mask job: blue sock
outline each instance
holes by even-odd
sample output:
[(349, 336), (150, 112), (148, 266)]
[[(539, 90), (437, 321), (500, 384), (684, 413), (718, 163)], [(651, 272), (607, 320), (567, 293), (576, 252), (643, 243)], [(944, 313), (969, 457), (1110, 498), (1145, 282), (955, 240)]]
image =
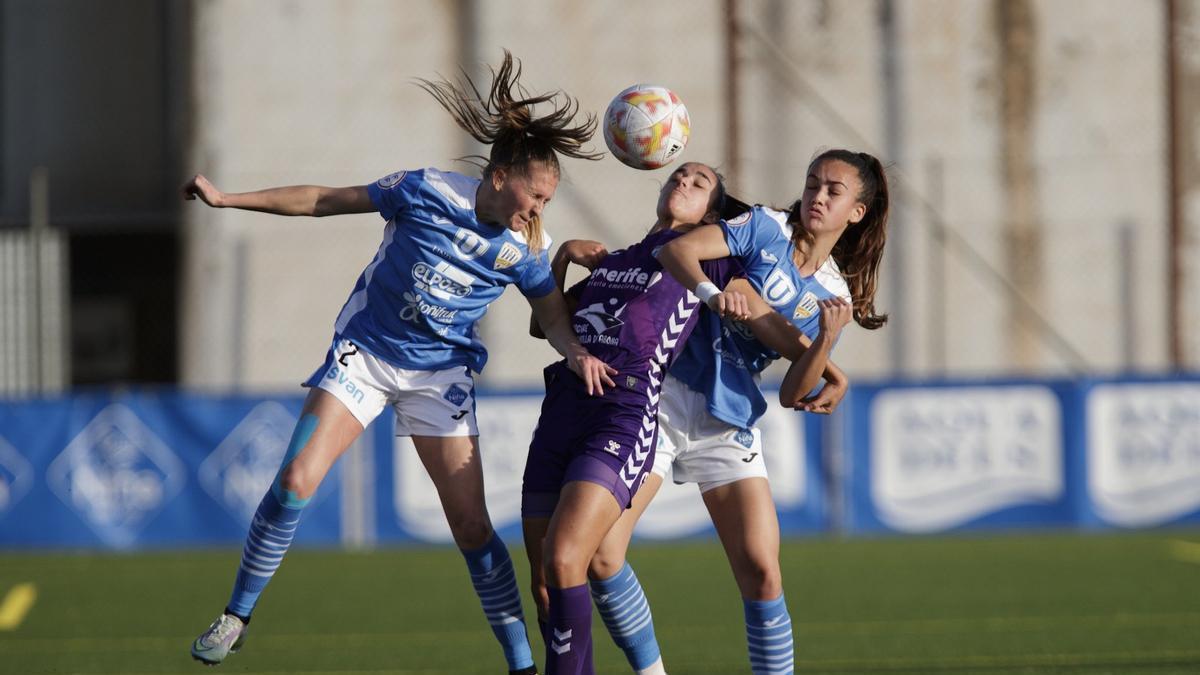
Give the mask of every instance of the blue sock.
[(279, 501), (274, 490), (269, 490), (260, 503), (252, 521), (243, 552), (233, 591), (227, 609), (238, 617), (249, 618), (261, 593), (278, 567), (292, 540), (302, 509), (286, 506)]
[(794, 672), (794, 649), (791, 622), (783, 594), (776, 599), (767, 601), (743, 600), (749, 656), (752, 670), (755, 675), (790, 674)]
[(634, 671), (645, 669), (660, 659), (660, 649), (656, 639), (650, 608), (638, 580), (628, 562), (616, 574), (607, 579), (590, 581), (591, 595), (603, 621), (615, 643), (625, 654)]
[(280, 480), (283, 472), (306, 444), (318, 426), (318, 417), (308, 413), (297, 423), (280, 468), (255, 512), (245, 544), (241, 562), (227, 610), (244, 620), (248, 620), (262, 591), (275, 573), (291, 543), (302, 511), (310, 499), (301, 499), (294, 493), (281, 487)]
[(480, 549), (461, 551), (466, 561), (473, 586), (480, 599), (486, 617), (503, 649), (505, 657), (511, 670), (527, 668), (534, 664), (524, 622), (519, 588), (516, 581), (512, 562), (506, 547), (498, 534), (493, 534), (491, 540)]

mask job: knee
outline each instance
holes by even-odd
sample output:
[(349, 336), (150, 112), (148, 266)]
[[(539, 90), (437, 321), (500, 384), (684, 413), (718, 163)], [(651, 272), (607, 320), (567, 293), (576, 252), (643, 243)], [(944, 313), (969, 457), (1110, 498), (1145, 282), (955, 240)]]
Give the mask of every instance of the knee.
[(781, 572), (777, 561), (748, 559), (737, 572), (738, 584), (744, 598), (751, 600), (773, 600), (783, 594)]
[(543, 564), (548, 582), (558, 588), (563, 588), (567, 584), (579, 579), (586, 579), (590, 558), (570, 547), (555, 547), (547, 549)]
[(308, 500), (316, 490), (322, 477), (317, 475), (300, 462), (293, 461), (284, 468), (279, 477), (279, 487), (286, 492), (294, 494), (298, 499)]
[(609, 579), (618, 573), (624, 566), (626, 561), (623, 555), (613, 554), (606, 552), (602, 549), (595, 554), (589, 563), (588, 572), (588, 577), (593, 580), (602, 580)]
[(486, 511), (481, 514), (463, 515), (452, 517), (447, 513), (448, 522), (455, 542), (459, 548), (469, 550), (478, 549), (486, 545), (493, 536), (493, 529)]

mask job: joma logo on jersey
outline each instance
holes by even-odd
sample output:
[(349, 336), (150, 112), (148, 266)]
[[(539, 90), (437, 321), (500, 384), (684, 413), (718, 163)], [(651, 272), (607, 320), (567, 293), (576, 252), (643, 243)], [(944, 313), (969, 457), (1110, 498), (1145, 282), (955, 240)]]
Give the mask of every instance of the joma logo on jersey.
[(467, 260), (471, 260), (478, 257), (487, 251), (491, 244), (475, 233), (461, 227), (455, 235), (454, 244), (455, 253), (460, 259)]
[(818, 310), (818, 300), (815, 294), (810, 291), (804, 294), (798, 303), (793, 314), (793, 318), (808, 318), (814, 315)]
[(511, 243), (505, 242), (497, 254), (493, 267), (495, 270), (505, 269), (514, 265), (522, 259), (523, 255), (519, 249)]
[(785, 305), (793, 299), (797, 292), (795, 285), (786, 273), (780, 270), (773, 270), (763, 284), (762, 297), (772, 306), (777, 307)]
[(421, 261), (412, 267), (412, 274), (417, 283), (417, 287), (429, 293), (435, 297), (448, 300), (458, 298), (463, 298), (471, 294), (471, 285), (474, 281), (474, 277), (452, 266), (446, 262), (441, 262), (435, 268)]

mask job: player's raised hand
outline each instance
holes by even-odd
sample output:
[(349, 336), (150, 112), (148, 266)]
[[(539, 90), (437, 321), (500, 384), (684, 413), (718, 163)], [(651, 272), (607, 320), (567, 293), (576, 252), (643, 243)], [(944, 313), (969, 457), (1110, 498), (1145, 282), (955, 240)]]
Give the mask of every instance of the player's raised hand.
[(593, 271), (609, 253), (604, 245), (598, 241), (586, 240), (569, 240), (562, 244), (563, 253), (570, 262), (584, 267)]
[(182, 195), (185, 200), (195, 200), (197, 197), (208, 205), (214, 207), (219, 207), (223, 205), (223, 193), (216, 188), (207, 178), (200, 174), (196, 174), (182, 186), (181, 191)]
[(821, 300), (817, 303), (820, 309), (819, 329), (821, 333), (825, 333), (830, 339), (836, 339), (841, 330), (848, 324), (853, 317), (852, 305), (841, 298), (835, 297)]
[(589, 395), (604, 395), (604, 385), (614, 389), (616, 385), (612, 378), (618, 371), (614, 368), (583, 349), (580, 353), (573, 354), (566, 361), (571, 371), (584, 380), (586, 389)]

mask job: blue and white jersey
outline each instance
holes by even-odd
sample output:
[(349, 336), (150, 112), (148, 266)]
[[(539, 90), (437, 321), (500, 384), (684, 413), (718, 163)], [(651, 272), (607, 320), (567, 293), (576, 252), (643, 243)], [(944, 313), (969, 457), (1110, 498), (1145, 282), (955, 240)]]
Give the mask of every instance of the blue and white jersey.
[[(801, 276), (793, 261), (792, 226), (786, 222), (788, 213), (756, 205), (750, 211), (721, 224), (731, 256), (743, 264), (747, 280), (773, 309), (791, 320), (796, 327), (812, 340), (819, 334), (819, 300), (838, 296), (850, 302), (849, 287), (831, 256), (811, 277)], [(669, 373), (707, 397), (709, 413), (725, 423), (749, 429), (766, 410), (767, 404), (758, 387), (759, 373), (780, 356), (756, 340), (744, 324), (722, 320), (711, 312), (705, 311), (684, 350)]]
[(402, 369), (434, 370), (464, 365), (479, 373), (487, 361), (487, 352), (477, 335), (476, 324), (507, 284), (515, 284), (527, 298), (542, 297), (556, 289), (550, 270), (547, 249), (531, 254), (523, 235), (505, 227), (478, 222), (475, 212), (475, 196), (480, 180), (431, 168), (393, 173), (368, 186), (369, 197), (387, 223), (377, 254), (361, 275), (335, 323), (336, 335), (349, 339), (368, 352)]

